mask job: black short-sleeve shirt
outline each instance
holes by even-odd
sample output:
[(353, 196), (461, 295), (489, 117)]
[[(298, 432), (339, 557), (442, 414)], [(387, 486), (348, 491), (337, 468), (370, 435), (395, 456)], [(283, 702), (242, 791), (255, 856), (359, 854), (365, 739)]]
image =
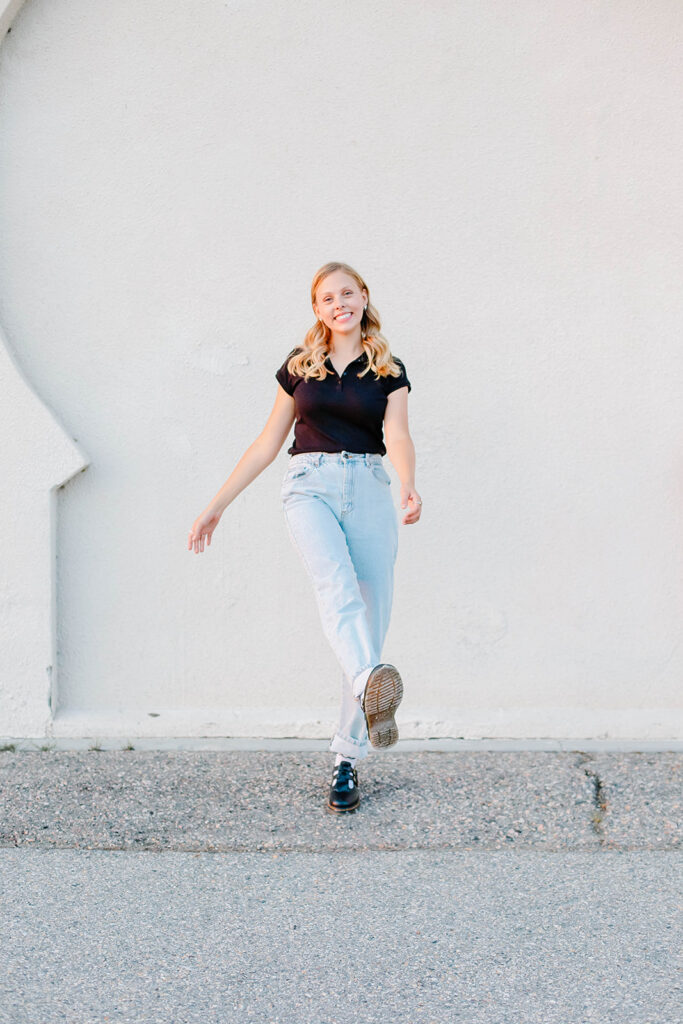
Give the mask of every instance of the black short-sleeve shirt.
[(405, 386), (411, 390), (404, 364), (396, 356), (392, 357), (402, 370), (399, 377), (388, 376), (377, 379), (372, 370), (359, 379), (357, 374), (367, 366), (368, 358), (365, 352), (348, 364), (340, 378), (328, 357), (324, 364), (330, 372), (322, 381), (290, 374), (287, 370), (288, 360), (301, 349), (291, 351), (275, 375), (279, 384), (295, 400), (296, 414), (293, 445), (287, 450), (290, 455), (311, 451), (369, 453), (387, 454), (383, 439), (383, 422), (389, 393)]

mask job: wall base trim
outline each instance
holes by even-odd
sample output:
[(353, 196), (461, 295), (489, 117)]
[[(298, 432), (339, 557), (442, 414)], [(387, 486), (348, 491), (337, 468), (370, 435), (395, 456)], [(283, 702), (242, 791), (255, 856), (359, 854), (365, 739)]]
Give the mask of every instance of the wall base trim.
[[(563, 749), (564, 745), (594, 741), (606, 750), (609, 743), (657, 743), (660, 749), (675, 749), (668, 744), (683, 742), (683, 710), (663, 708), (651, 709), (500, 708), (496, 709), (415, 708), (406, 705), (401, 707), (397, 716), (402, 742), (515, 742), (552, 744), (546, 749)], [(142, 740), (171, 741), (220, 740), (266, 742), (284, 741), (329, 743), (336, 726), (336, 708), (294, 708), (286, 710), (265, 710), (261, 708), (161, 708), (146, 712), (111, 709), (60, 713), (47, 724), (45, 737), (32, 737), (30, 741), (91, 739), (94, 744), (121, 740), (120, 746)], [(10, 743), (27, 737), (7, 737), (4, 742)]]

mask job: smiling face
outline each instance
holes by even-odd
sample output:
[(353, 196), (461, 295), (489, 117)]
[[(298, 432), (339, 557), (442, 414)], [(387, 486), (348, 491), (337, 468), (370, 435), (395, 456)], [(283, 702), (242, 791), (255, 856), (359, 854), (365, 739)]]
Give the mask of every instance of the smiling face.
[(328, 328), (333, 335), (349, 337), (355, 334), (360, 339), (360, 328), (365, 306), (368, 300), (367, 292), (361, 288), (355, 279), (343, 271), (338, 270), (331, 273), (320, 282), (316, 291), (316, 300), (313, 306), (315, 314)]

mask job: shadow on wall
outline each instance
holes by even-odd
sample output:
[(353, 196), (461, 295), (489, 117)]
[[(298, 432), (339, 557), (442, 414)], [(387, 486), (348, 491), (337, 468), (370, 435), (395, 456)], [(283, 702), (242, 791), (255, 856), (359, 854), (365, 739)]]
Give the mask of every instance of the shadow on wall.
[(10, 354), (4, 335), (0, 336), (0, 452), (5, 500), (0, 501), (0, 535), (3, 539), (3, 571), (0, 583), (0, 703), (3, 733), (18, 736), (45, 736), (52, 711), (57, 703), (54, 668), (56, 661), (55, 613), (53, 598), (56, 566), (55, 537), (56, 490), (89, 465), (85, 455), (65, 433), (52, 414), (33, 392)]

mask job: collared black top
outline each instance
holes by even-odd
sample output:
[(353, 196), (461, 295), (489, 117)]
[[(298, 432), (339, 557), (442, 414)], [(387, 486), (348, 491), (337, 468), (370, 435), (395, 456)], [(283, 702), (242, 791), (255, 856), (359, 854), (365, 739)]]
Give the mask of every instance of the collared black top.
[(369, 453), (387, 454), (383, 439), (383, 422), (389, 393), (403, 387), (411, 388), (402, 360), (392, 357), (402, 370), (400, 377), (377, 377), (372, 370), (359, 379), (358, 374), (367, 366), (368, 358), (365, 352), (348, 364), (340, 377), (335, 370), (329, 357), (324, 362), (330, 372), (323, 381), (290, 374), (287, 370), (287, 362), (301, 348), (294, 348), (274, 375), (278, 382), (295, 401), (296, 413), (293, 445), (287, 450), (290, 455), (311, 451)]

